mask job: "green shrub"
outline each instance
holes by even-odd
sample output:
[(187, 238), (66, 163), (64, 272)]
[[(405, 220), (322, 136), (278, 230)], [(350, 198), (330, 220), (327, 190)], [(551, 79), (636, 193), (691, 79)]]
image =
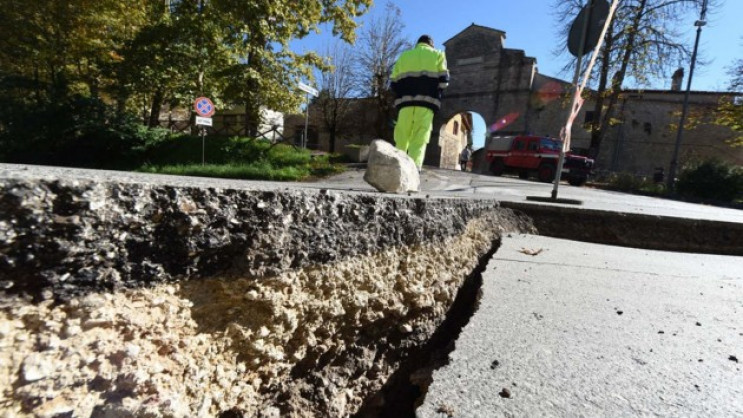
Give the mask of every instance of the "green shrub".
[(607, 182), (613, 189), (625, 192), (639, 191), (645, 184), (648, 180), (630, 173), (622, 172), (620, 173), (612, 173), (607, 177)]
[(625, 172), (620, 173), (610, 173), (606, 176), (605, 181), (610, 189), (616, 190), (628, 193), (637, 193), (651, 195), (660, 195), (665, 194), (665, 184), (657, 184), (645, 176), (640, 176)]
[(313, 177), (320, 177), (342, 172), (345, 166), (331, 162), (331, 157), (327, 156), (312, 157), (309, 151), (284, 144), (272, 144), (268, 141), (237, 137), (227, 138), (206, 136), (206, 165), (201, 165), (201, 137), (179, 136), (156, 144), (147, 150), (148, 163), (141, 167), (140, 171), (165, 174), (261, 180), (288, 181), (298, 181)]
[(137, 167), (141, 162), (141, 154), (147, 143), (162, 141), (171, 134), (165, 129), (146, 129), (137, 118), (128, 114), (119, 114), (110, 106), (98, 99), (74, 96), (58, 103), (33, 104), (17, 102), (4, 104), (13, 110), (2, 115), (0, 137), (0, 147), (3, 151), (1, 158), (4, 162), (72, 166), (98, 168), (116, 168), (123, 169)]
[(310, 152), (304, 149), (296, 148), (292, 146), (283, 144), (277, 144), (268, 151), (268, 158), (272, 163), (273, 165), (281, 167), (286, 166), (306, 165), (310, 162), (311, 158)]
[(716, 159), (709, 159), (701, 161), (693, 161), (682, 168), (676, 187), (677, 192), (681, 195), (686, 197), (715, 200), (726, 202), (732, 202), (743, 198), (743, 169)]

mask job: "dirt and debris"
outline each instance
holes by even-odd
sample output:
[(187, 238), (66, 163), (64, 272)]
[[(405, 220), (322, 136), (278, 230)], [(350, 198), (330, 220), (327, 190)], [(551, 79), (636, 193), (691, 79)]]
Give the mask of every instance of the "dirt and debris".
[(520, 248), (522, 249), (518, 251), (520, 252), (527, 255), (535, 256), (539, 254), (545, 250), (541, 248), (537, 249)]

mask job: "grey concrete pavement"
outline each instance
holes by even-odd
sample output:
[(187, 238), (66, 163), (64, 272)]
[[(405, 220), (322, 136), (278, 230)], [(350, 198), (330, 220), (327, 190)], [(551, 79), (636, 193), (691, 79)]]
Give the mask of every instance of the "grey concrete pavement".
[[(458, 339), (449, 364), (434, 372), (434, 382), (417, 414), (422, 417), (569, 416), (743, 416), (743, 334), (743, 257), (671, 253), (589, 244), (535, 236), (507, 237), (485, 271), (481, 305)], [(505, 387), (510, 393), (510, 399), (499, 395)], [(533, 256), (523, 253), (523, 249), (539, 253)]]
[[(586, 187), (575, 187), (563, 182), (558, 189), (558, 198), (582, 200), (583, 204), (578, 208), (627, 213), (743, 223), (743, 210), (732, 209), (629, 194), (602, 190)], [(421, 180), (421, 192), (431, 196), (439, 196), (471, 198), (493, 198), (505, 202), (527, 202), (526, 196), (550, 197), (553, 185), (506, 176), (497, 177), (450, 170), (424, 168)], [(374, 192), (372, 187), (363, 182), (363, 169), (354, 169), (314, 184), (313, 187), (343, 188)], [(568, 206), (539, 202), (540, 205), (555, 206)]]

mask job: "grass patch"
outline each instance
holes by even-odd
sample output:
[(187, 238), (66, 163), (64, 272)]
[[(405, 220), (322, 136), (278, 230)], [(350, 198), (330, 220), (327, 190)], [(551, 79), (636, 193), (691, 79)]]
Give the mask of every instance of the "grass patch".
[(152, 173), (176, 175), (239, 179), (266, 180), (281, 181), (299, 181), (309, 176), (309, 170), (305, 167), (284, 167), (276, 168), (267, 163), (239, 164), (231, 163), (233, 164), (209, 164), (203, 165), (199, 164), (148, 166), (141, 167), (140, 171)]
[(202, 143), (200, 137), (183, 136), (156, 143), (146, 150), (147, 162), (137, 171), (162, 174), (257, 180), (286, 181), (298, 181), (329, 176), (345, 171), (345, 167), (337, 162), (336, 157), (326, 155), (313, 157), (308, 150), (284, 144), (272, 144), (268, 141), (237, 137), (228, 138), (220, 137), (206, 138), (204, 156), (206, 164), (202, 165)]
[(629, 173), (621, 172), (619, 173), (609, 173), (596, 181), (593, 185), (604, 189), (613, 190), (627, 193), (631, 193), (652, 196), (663, 196), (667, 194), (665, 184), (653, 182), (649, 177), (639, 176)]

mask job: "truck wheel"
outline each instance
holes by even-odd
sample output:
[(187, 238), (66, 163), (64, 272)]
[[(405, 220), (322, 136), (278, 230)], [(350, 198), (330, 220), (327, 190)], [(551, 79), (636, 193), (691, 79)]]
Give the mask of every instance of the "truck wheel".
[(587, 177), (583, 176), (572, 176), (568, 178), (568, 183), (573, 186), (581, 186), (586, 183), (587, 179)]
[(553, 181), (555, 177), (555, 166), (550, 163), (544, 163), (539, 166), (537, 176), (538, 180), (542, 182), (549, 183)]
[(501, 176), (503, 173), (505, 169), (505, 164), (503, 160), (503, 159), (498, 158), (498, 159), (493, 160), (490, 166), (490, 170), (493, 175), (497, 176)]
[(529, 172), (526, 170), (520, 170), (518, 174), (519, 178), (522, 179), (528, 179), (529, 176)]

